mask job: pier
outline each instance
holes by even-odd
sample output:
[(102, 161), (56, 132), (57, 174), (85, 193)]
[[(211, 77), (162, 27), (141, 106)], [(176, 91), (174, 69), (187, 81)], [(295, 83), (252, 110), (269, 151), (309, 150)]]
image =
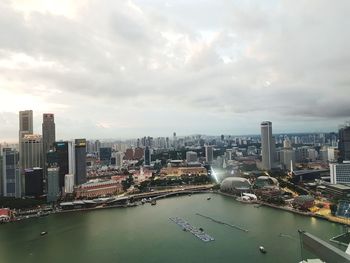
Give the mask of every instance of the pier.
[(212, 218), (208, 216), (203, 215), (198, 213), (195, 214), (204, 218), (212, 221), (216, 223), (228, 226), (232, 228), (234, 228), (240, 230), (244, 232), (248, 232), (248, 230), (235, 225), (220, 221), (216, 219)]
[(188, 231), (204, 242), (208, 242), (216, 240), (201, 230), (194, 227), (185, 220), (181, 218), (177, 217), (170, 217), (169, 219), (175, 223), (179, 226), (185, 231)]

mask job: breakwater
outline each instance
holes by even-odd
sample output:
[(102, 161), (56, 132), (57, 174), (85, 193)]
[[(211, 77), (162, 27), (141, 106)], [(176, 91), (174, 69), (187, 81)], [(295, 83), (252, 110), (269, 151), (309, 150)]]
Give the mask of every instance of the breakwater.
[(207, 216), (197, 213), (195, 214), (197, 215), (207, 219), (219, 224), (225, 225), (230, 227), (233, 228), (246, 232), (248, 232), (248, 230), (238, 226), (231, 224), (215, 219), (211, 217)]

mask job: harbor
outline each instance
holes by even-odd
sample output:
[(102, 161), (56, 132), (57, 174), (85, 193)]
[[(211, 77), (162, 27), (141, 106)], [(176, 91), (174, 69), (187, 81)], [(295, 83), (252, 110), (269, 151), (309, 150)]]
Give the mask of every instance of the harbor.
[(169, 219), (175, 223), (179, 226), (185, 231), (187, 231), (191, 233), (204, 242), (208, 242), (216, 240), (215, 239), (209, 235), (204, 232), (203, 229), (197, 229), (197, 228), (193, 226), (185, 220), (181, 218), (177, 217), (170, 217)]

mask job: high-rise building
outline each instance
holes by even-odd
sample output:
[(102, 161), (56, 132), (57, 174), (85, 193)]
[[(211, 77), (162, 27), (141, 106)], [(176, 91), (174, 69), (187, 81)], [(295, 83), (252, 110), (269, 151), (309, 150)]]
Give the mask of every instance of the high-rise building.
[(64, 189), (66, 194), (68, 193), (70, 193), (68, 194), (73, 193), (74, 187), (74, 174), (66, 174), (65, 177)]
[(64, 188), (65, 179), (65, 175), (68, 174), (75, 174), (75, 160), (74, 147), (72, 142), (68, 141), (64, 141), (60, 142), (55, 142), (54, 145), (55, 150), (56, 154), (55, 157), (57, 160), (57, 164), (59, 168), (59, 186), (61, 190), (63, 186)]
[(337, 152), (335, 148), (334, 147), (330, 147), (328, 148), (327, 157), (329, 162), (335, 162), (337, 160), (336, 156), (337, 156), (336, 152)]
[(0, 146), (0, 197), (3, 196), (3, 162), (2, 149)]
[(100, 147), (100, 152), (99, 156), (101, 163), (105, 165), (109, 165), (110, 163), (111, 155), (112, 151), (111, 147)]
[(280, 152), (280, 162), (284, 167), (286, 169), (292, 171), (295, 167), (295, 159), (296, 159), (295, 155), (295, 151), (292, 147), (291, 140), (290, 142), (289, 138), (286, 138), (283, 142), (283, 148)]
[(128, 148), (127, 150), (126, 148), (125, 155), (125, 159), (128, 160), (133, 160), (134, 158), (134, 149), (130, 148)]
[(177, 148), (177, 141), (176, 132), (174, 132), (173, 135), (173, 147), (176, 148)]
[(275, 145), (274, 140), (272, 136), (272, 123), (269, 121), (265, 121), (261, 123), (261, 143), (262, 163), (262, 169), (269, 170), (270, 170), (274, 167), (275, 157)]
[(44, 167), (43, 160), (44, 160), (43, 155), (43, 150), (42, 139), (41, 135), (29, 134), (25, 134), (23, 138), (21, 140), (20, 147), (21, 151), (20, 156), (20, 163), (21, 183), (22, 195), (26, 194), (25, 193), (25, 184), (26, 186), (25, 179), (26, 179), (25, 174), (25, 169), (37, 167), (42, 168)]
[(116, 152), (115, 156), (116, 160), (116, 166), (120, 168), (121, 167), (123, 166), (123, 160), (124, 154), (121, 152)]
[(311, 148), (309, 149), (308, 150), (308, 159), (311, 161), (316, 161), (316, 160), (318, 157), (318, 151), (317, 153), (316, 149)]
[(330, 178), (331, 184), (349, 184), (350, 182), (350, 162), (347, 161), (343, 163), (331, 163), (330, 166)]
[[(233, 150), (231, 149), (226, 149), (226, 159), (228, 160), (232, 160), (233, 158)], [(249, 147), (248, 145), (248, 149), (249, 151)]]
[(24, 111), (20, 111), (19, 114), (19, 142), (23, 138), (25, 134), (33, 134), (33, 111), (31, 110), (26, 110)]
[(98, 155), (100, 154), (100, 152), (101, 142), (98, 140), (96, 140), (95, 143), (95, 150)]
[(139, 160), (143, 158), (144, 156), (144, 150), (141, 148), (135, 148), (134, 151), (134, 158), (135, 160)]
[(151, 162), (151, 151), (149, 147), (147, 146), (146, 145), (144, 152), (144, 165), (146, 166), (150, 166)]
[(28, 196), (33, 196), (37, 197), (43, 195), (43, 169), (41, 168), (33, 168), (31, 169), (25, 169), (25, 195)]
[(166, 140), (165, 147), (167, 149), (171, 148), (170, 147), (169, 137), (166, 137)]
[(43, 168), (43, 150), (42, 137), (41, 135), (31, 134), (26, 134), (22, 139), (20, 149), (21, 147), (22, 156), (20, 156), (20, 161), (21, 169), (25, 169), (29, 168), (38, 167)]
[(186, 152), (186, 159), (187, 163), (197, 162), (198, 161), (198, 157), (196, 152), (191, 151), (187, 151), (189, 152)]
[(25, 136), (25, 135), (29, 135), (33, 134), (33, 111), (31, 110), (26, 110), (24, 111), (20, 111), (19, 114), (19, 158), (20, 178), (21, 185), (20, 187), (22, 191), (21, 195), (22, 194), (24, 194), (24, 169), (28, 167), (23, 166), (25, 155), (22, 148), (22, 141)]
[(59, 168), (57, 167), (47, 168), (47, 185), (48, 183), (47, 192), (47, 202), (56, 202), (58, 199), (60, 194), (59, 179)]
[(205, 146), (205, 153), (206, 161), (209, 165), (210, 164), (213, 162), (213, 146)]
[(86, 166), (86, 139), (76, 139), (75, 142), (75, 183), (78, 185), (82, 185), (80, 184), (86, 183), (87, 179), (86, 180), (87, 175)]
[(43, 143), (44, 155), (51, 149), (53, 148), (53, 145), (56, 140), (55, 125), (54, 118), (54, 114), (49, 113), (45, 113), (43, 114), (42, 133)]
[(43, 159), (44, 177), (46, 180), (46, 168), (47, 170), (46, 161), (46, 155), (49, 150), (53, 148), (53, 145), (56, 140), (54, 114), (50, 113), (44, 113), (43, 116), (42, 131), (43, 151)]
[(17, 198), (21, 197), (21, 182), (19, 164), (19, 154), (16, 150), (8, 148), (4, 148), (3, 151), (2, 176), (3, 176), (2, 180), (3, 186), (3, 196), (8, 197), (17, 197)]
[(339, 157), (340, 161), (349, 160), (350, 160), (350, 124), (348, 124), (343, 127), (339, 129), (339, 143), (338, 141)]
[(328, 162), (328, 146), (324, 146), (320, 149), (319, 154), (319, 159), (324, 162)]

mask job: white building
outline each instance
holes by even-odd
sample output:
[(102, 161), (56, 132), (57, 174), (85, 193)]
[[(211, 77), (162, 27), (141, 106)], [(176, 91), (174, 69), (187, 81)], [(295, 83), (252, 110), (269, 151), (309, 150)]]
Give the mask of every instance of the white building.
[(275, 141), (273, 137), (272, 136), (272, 123), (268, 121), (265, 121), (261, 123), (261, 145), (262, 165), (262, 169), (267, 170), (271, 170), (274, 166), (276, 152), (275, 154)]
[(117, 152), (115, 155), (116, 161), (116, 166), (120, 168), (121, 166), (122, 168), (123, 164), (124, 153), (120, 152)]
[(345, 162), (340, 164), (338, 163), (331, 163), (330, 166), (330, 170), (331, 184), (343, 184), (350, 183), (350, 162)]
[(328, 150), (328, 161), (332, 162), (335, 161), (336, 161), (336, 157), (334, 156), (336, 156), (335, 152), (335, 148), (333, 147), (329, 147)]
[(74, 187), (74, 174), (66, 174), (65, 177), (65, 183), (64, 187), (66, 195), (68, 193), (73, 193)]

